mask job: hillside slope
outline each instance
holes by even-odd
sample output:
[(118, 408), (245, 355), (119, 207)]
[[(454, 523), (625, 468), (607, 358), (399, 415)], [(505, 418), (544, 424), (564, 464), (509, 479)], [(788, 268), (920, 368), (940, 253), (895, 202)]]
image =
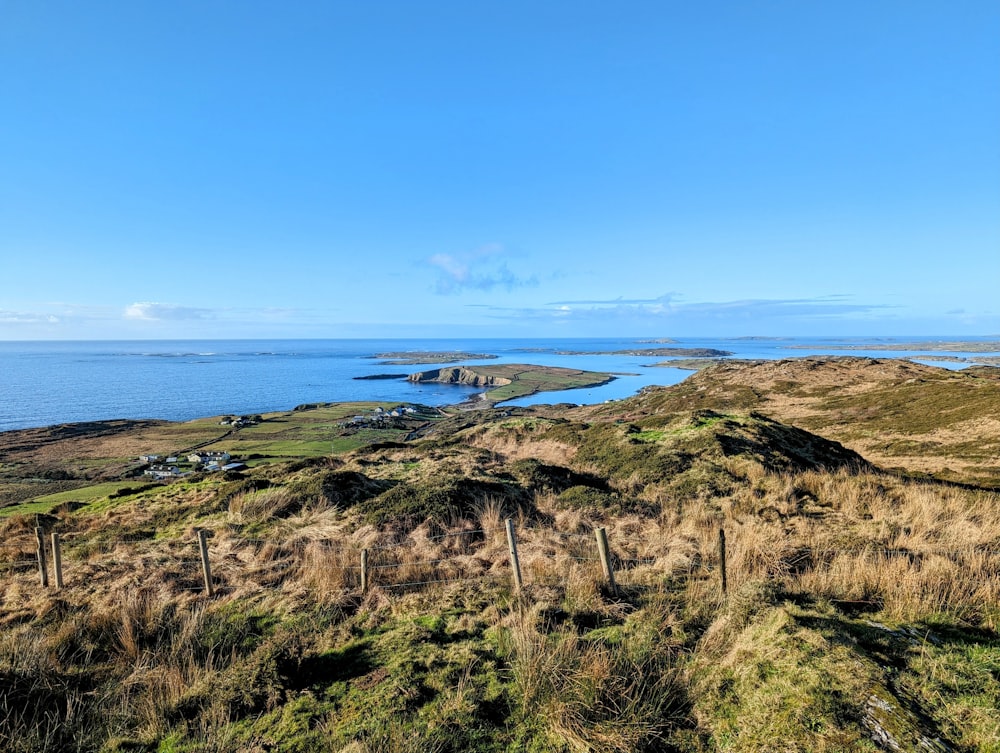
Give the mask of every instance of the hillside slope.
[(897, 359), (845, 357), (806, 358), (743, 364), (718, 364), (695, 374), (676, 387), (652, 390), (647, 395), (607, 407), (599, 412), (604, 418), (699, 408), (757, 410), (782, 422), (793, 424), (844, 444), (878, 465), (914, 474), (1000, 489), (1000, 384), (995, 367), (953, 371)]
[[(891, 415), (911, 417), (913, 432), (935, 432), (908, 404), (935, 405), (944, 431), (960, 431), (972, 397), (988, 408), (993, 392), (973, 379), (857, 359), (712, 369), (680, 385), (603, 406), (469, 411), (429, 423), (411, 441), (377, 441), (339, 454), (275, 461), (239, 473), (194, 475), (168, 484), (71, 501), (45, 515), (12, 515), (0, 521), (0, 749), (6, 751), (624, 751), (1000, 751), (1000, 497), (970, 484), (984, 472), (955, 440), (947, 458), (966, 458), (964, 485), (886, 473), (863, 452)], [(60, 535), (65, 588), (40, 588), (33, 558), (37, 525)], [(197, 532), (206, 530), (215, 596), (205, 595)], [(595, 530), (609, 539), (615, 586), (602, 570)], [(514, 587), (506, 520), (515, 534), (523, 588)], [(725, 592), (719, 530), (725, 531)], [(368, 588), (362, 591), (362, 551)]]

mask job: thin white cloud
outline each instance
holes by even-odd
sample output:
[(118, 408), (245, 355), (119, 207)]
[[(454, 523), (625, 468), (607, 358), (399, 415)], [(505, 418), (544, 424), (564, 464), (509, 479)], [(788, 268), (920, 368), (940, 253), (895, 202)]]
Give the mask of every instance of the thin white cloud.
[(57, 324), (61, 321), (57, 316), (50, 314), (35, 313), (0, 310), (0, 324), (21, 325)]
[(523, 277), (512, 271), (508, 265), (504, 248), (498, 244), (488, 244), (473, 251), (459, 254), (435, 254), (426, 260), (426, 264), (436, 269), (438, 275), (433, 290), (440, 295), (453, 295), (467, 290), (486, 291), (501, 289), (509, 292), (519, 288), (537, 286), (538, 281), (536, 276)]
[(194, 320), (210, 318), (212, 314), (211, 310), (203, 308), (188, 307), (175, 305), (149, 302), (137, 302), (126, 307), (124, 311), (124, 317), (131, 320), (152, 321), (168, 320), (173, 321)]
[(598, 305), (658, 305), (669, 304), (676, 294), (668, 293), (658, 297), (646, 299), (626, 299), (622, 297), (610, 299), (571, 300), (550, 302), (546, 305), (553, 306)]

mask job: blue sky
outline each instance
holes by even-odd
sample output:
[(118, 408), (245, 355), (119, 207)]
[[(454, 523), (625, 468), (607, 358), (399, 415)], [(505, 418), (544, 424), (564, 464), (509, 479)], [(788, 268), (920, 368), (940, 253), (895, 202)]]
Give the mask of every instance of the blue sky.
[(48, 2), (0, 0), (0, 339), (439, 336), (990, 335), (1000, 331), (1000, 5), (994, 1), (764, 2), (379, 2)]

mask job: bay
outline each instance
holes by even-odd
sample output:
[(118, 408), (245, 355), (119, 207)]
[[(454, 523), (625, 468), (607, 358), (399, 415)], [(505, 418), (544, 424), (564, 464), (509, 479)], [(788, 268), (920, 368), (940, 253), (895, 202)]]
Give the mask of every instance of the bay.
[[(438, 406), (462, 402), (482, 390), (443, 384), (413, 384), (402, 379), (358, 380), (354, 377), (425, 370), (443, 365), (386, 366), (371, 357), (378, 353), (452, 351), (497, 355), (491, 360), (456, 360), (454, 364), (528, 363), (615, 373), (619, 378), (600, 387), (544, 393), (513, 401), (515, 405), (564, 402), (595, 403), (631, 396), (646, 385), (675, 385), (693, 372), (674, 368), (654, 367), (664, 356), (603, 355), (599, 352), (643, 348), (710, 348), (731, 351), (734, 358), (773, 359), (825, 354), (905, 357), (934, 356), (929, 350), (885, 351), (892, 344), (953, 340), (987, 342), (991, 338), (676, 338), (664, 343), (633, 338), (509, 339), (251, 340), (0, 342), (0, 431), (64, 423), (125, 418), (183, 420), (223, 414), (249, 414), (288, 410), (302, 403), (356, 401), (407, 402)], [(962, 368), (966, 363), (925, 361), (946, 368)], [(950, 352), (946, 355), (972, 358), (983, 353)], [(860, 345), (863, 350), (840, 350), (846, 345)], [(586, 355), (562, 355), (565, 350)]]

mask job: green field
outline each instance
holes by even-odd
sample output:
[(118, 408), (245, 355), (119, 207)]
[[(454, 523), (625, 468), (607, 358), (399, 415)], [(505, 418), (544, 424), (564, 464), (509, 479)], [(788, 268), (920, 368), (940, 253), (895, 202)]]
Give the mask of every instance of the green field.
[(132, 481), (110, 482), (37, 497), (33, 501), (0, 509), (0, 518), (13, 515), (49, 513), (53, 508), (68, 502), (87, 502), (107, 496), (116, 492), (123, 488), (134, 487), (142, 485), (144, 481), (136, 479)]
[[(145, 466), (137, 460), (143, 454), (176, 455), (182, 471), (189, 469), (185, 458), (193, 448), (225, 451), (252, 467), (297, 458), (310, 458), (347, 453), (365, 445), (386, 441), (399, 441), (418, 428), (442, 416), (436, 411), (419, 409), (416, 413), (378, 425), (351, 423), (355, 416), (374, 416), (377, 408), (388, 410), (398, 403), (357, 402), (304, 405), (290, 411), (262, 414), (260, 423), (235, 429), (220, 423), (221, 415), (181, 423), (149, 422), (128, 432), (107, 432), (107, 424), (96, 424), (92, 432), (79, 432), (68, 439), (54, 438), (33, 451), (20, 453), (15, 462), (4, 462), (0, 493), (8, 504), (0, 509), (0, 517), (45, 513), (66, 502), (98, 500), (125, 487), (139, 487), (151, 482), (139, 474)], [(32, 479), (54, 470), (71, 473), (66, 480), (40, 484), (36, 493)], [(10, 432), (7, 437), (14, 443), (19, 432)], [(57, 493), (44, 493), (56, 484)]]
[(402, 420), (403, 428), (376, 429), (370, 428), (352, 429), (343, 425), (357, 415), (371, 415), (376, 408), (388, 409), (392, 405), (369, 402), (355, 403), (327, 404), (287, 412), (266, 414), (262, 423), (241, 429), (232, 435), (206, 446), (210, 450), (224, 450), (241, 459), (250, 459), (255, 465), (270, 459), (281, 460), (294, 457), (313, 457), (343, 453), (373, 442), (398, 440), (427, 420), (427, 416)]

